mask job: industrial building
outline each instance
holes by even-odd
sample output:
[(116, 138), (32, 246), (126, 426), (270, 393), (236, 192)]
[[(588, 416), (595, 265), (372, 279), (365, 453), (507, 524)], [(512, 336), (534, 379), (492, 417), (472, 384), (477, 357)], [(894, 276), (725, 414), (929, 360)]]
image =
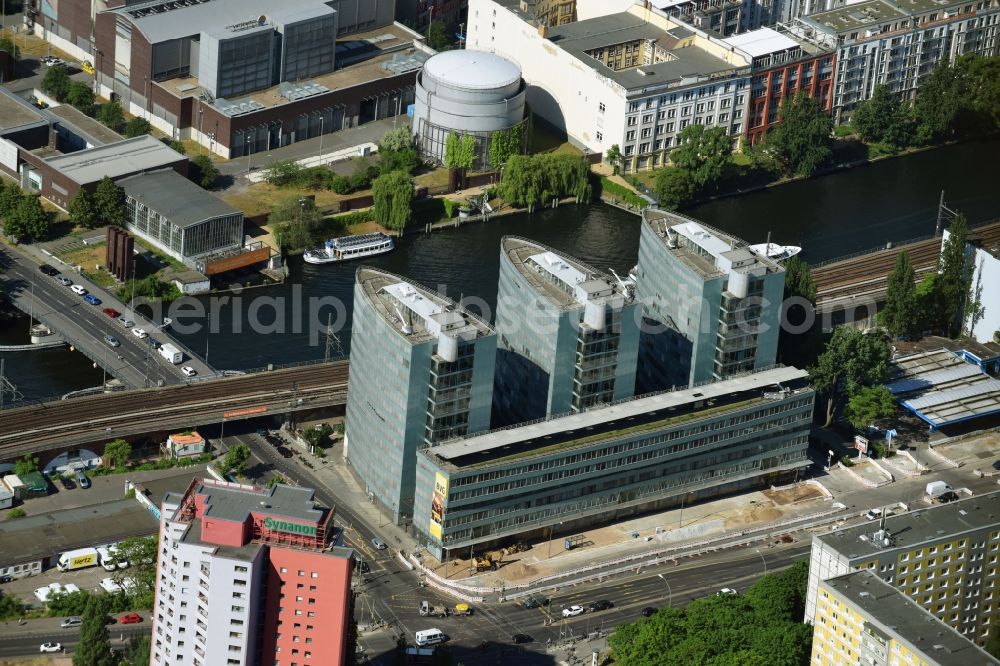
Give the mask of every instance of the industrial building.
[(155, 603), (152, 618), (151, 665), (182, 664), (197, 666), (234, 665), (317, 666), (348, 663), (352, 604), (351, 585), (353, 550), (342, 547), (342, 532), (334, 524), (334, 510), (317, 504), (311, 489), (278, 484), (268, 489), (232, 483), (194, 479), (184, 492), (169, 494), (162, 503)]
[(133, 176), (116, 182), (123, 189), (126, 197), (126, 225), (128, 229), (178, 261), (192, 266), (197, 258), (243, 246), (244, 214), (219, 198), (171, 170), (162, 170)]
[(502, 239), (496, 321), (499, 344), (494, 405), (494, 427), (563, 413), (575, 412), (632, 397), (634, 393), (639, 334), (640, 309), (627, 285), (569, 256), (523, 238), (507, 236)]
[(640, 390), (649, 391), (672, 386), (693, 386), (743, 372), (771, 367), (776, 360), (784, 285), (784, 268), (775, 261), (753, 251), (742, 240), (681, 215), (647, 207), (643, 212), (640, 236), (639, 259), (636, 271), (636, 298), (644, 306), (646, 321), (640, 341)]
[(946, 624), (978, 644), (984, 643), (990, 631), (989, 625), (1000, 608), (1000, 601), (995, 593), (997, 584), (996, 554), (1000, 551), (1000, 491), (945, 504), (913, 510), (899, 515), (890, 515), (879, 521), (845, 528), (813, 538), (810, 559), (805, 621), (818, 625), (822, 581), (867, 568)]
[(864, 570), (821, 581), (819, 585), (816, 620), (813, 634), (811, 664), (835, 666), (847, 663), (859, 663), (874, 666), (888, 666), (896, 664), (922, 664), (928, 666), (997, 666), (1000, 662), (871, 572)]
[(555, 526), (566, 535), (593, 524), (766, 484), (778, 483), (812, 464), (806, 453), (814, 399), (805, 371), (780, 367), (689, 389), (667, 392), (557, 418), (439, 443), (417, 451), (414, 527), (428, 542), (429, 551), (439, 559), (513, 538), (548, 535)]
[(364, 266), (357, 271), (354, 289), (351, 358), (345, 421), (345, 454), (370, 496), (389, 510), (397, 523), (412, 516), (417, 451), (440, 441), (489, 429), (497, 342), (494, 329), (455, 302), (399, 276)]
[(525, 152), (529, 138), (525, 115), (525, 90), (518, 65), (500, 56), (482, 51), (463, 49), (440, 53), (427, 60), (417, 78), (412, 127), (419, 152), (428, 160), (439, 163), (445, 160), (447, 139), (451, 134), (473, 138), (476, 142), (474, 169), (479, 170), (501, 166), (490, 162), (489, 143), (499, 137), (498, 132), (516, 131), (517, 152)]

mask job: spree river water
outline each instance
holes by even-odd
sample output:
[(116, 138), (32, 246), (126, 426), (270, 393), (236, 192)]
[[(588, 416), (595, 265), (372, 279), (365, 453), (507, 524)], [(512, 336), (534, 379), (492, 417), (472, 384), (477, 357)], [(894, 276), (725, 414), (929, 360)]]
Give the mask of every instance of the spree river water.
[[(995, 186), (990, 165), (1000, 141), (960, 144), (744, 195), (706, 203), (683, 212), (753, 243), (763, 242), (769, 232), (776, 243), (803, 245), (803, 257), (812, 263), (933, 233), (939, 192), (944, 188), (949, 206), (965, 213), (972, 222), (995, 218), (1000, 207), (1000, 189)], [(626, 272), (637, 260), (639, 217), (605, 205), (569, 206), (527, 215), (518, 215), (404, 238), (394, 253), (373, 259), (369, 263), (445, 292), (453, 298), (472, 297), (489, 314), (495, 306), (500, 237), (507, 234), (525, 236), (573, 255), (600, 268)], [(353, 279), (357, 264), (312, 266), (292, 257), (289, 280), (281, 285), (248, 289), (224, 301), (218, 296), (197, 299), (206, 310), (215, 305), (210, 334), (204, 329), (178, 334), (184, 343), (220, 369), (241, 369), (322, 359), (325, 351), (324, 329), (330, 315), (344, 352), (349, 350)], [(72, 389), (99, 384), (101, 375), (83, 357), (67, 350), (8, 353), (6, 373), (29, 398), (46, 397)], [(26, 337), (27, 322), (0, 323), (0, 343), (20, 341)], [(331, 305), (317, 299), (332, 299), (341, 305)], [(254, 331), (247, 320), (259, 323)]]

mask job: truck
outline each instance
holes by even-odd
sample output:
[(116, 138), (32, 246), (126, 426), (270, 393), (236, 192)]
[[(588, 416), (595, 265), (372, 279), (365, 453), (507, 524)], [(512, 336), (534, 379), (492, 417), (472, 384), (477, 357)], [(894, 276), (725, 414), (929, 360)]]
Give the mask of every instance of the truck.
[(433, 605), (424, 599), (420, 604), (420, 609), (419, 614), (423, 617), (448, 617), (450, 612), (446, 605)]
[(129, 563), (120, 557), (116, 548), (113, 545), (109, 546), (103, 546), (97, 548), (100, 564), (107, 572), (112, 572), (118, 569), (122, 569), (127, 567)]
[(184, 354), (173, 345), (169, 343), (166, 343), (161, 345), (158, 351), (160, 355), (171, 363), (176, 365), (183, 362)]
[(926, 494), (932, 499), (952, 490), (952, 488), (946, 483), (942, 481), (934, 481), (926, 484)]
[(62, 572), (71, 571), (97, 565), (99, 562), (99, 554), (96, 548), (91, 547), (68, 551), (61, 554), (57, 562), (57, 568)]

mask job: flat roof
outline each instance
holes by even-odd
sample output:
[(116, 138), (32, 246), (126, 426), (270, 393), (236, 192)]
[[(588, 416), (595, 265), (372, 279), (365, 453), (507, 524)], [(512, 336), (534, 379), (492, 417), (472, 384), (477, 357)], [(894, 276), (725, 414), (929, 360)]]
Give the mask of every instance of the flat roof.
[[(630, 13), (623, 12), (549, 28), (547, 39), (556, 46), (566, 51), (602, 75), (616, 82), (627, 90), (635, 90), (672, 83), (677, 84), (685, 80), (698, 80), (723, 73), (736, 72), (739, 68), (695, 46), (675, 48), (680, 41), (692, 35), (691, 31), (681, 25), (666, 31)], [(586, 53), (590, 51), (627, 42), (653, 40), (673, 56), (669, 61), (637, 66), (615, 71)]]
[(252, 512), (278, 515), (313, 524), (321, 523), (329, 509), (319, 506), (314, 498), (315, 494), (314, 489), (277, 484), (269, 489), (242, 487), (231, 484), (225, 485), (206, 479), (196, 488), (195, 493), (206, 497), (204, 516), (237, 522), (245, 522)]
[(502, 251), (537, 294), (560, 309), (569, 310), (584, 307), (588, 301), (605, 301), (621, 289), (617, 281), (610, 276), (568, 255), (538, 243), (516, 236), (503, 236), (501, 243)]
[(964, 421), (1000, 413), (1000, 381), (981, 374), (981, 379), (964, 386), (943, 390), (930, 391), (915, 399), (905, 401), (901, 404), (926, 422), (935, 427), (939, 427)]
[(895, 395), (917, 394), (900, 403), (931, 426), (939, 427), (1000, 412), (1000, 381), (992, 378), (979, 367), (964, 360), (953, 352), (943, 348), (906, 355), (893, 361), (893, 381), (886, 386)]
[(240, 211), (229, 205), (213, 194), (203, 189), (171, 168), (139, 174), (116, 182), (123, 188), (128, 196), (141, 202), (180, 228), (188, 228), (213, 218), (234, 215), (243, 215)]
[(801, 47), (798, 42), (770, 28), (762, 28), (755, 30), (730, 36), (720, 41), (742, 50), (752, 57), (758, 57), (781, 51)]
[[(878, 31), (880, 24), (909, 17), (911, 14), (900, 7), (900, 5), (889, 0), (870, 0), (866, 2), (853, 4), (828, 11), (816, 13), (802, 19), (828, 29), (837, 34), (856, 31), (869, 27)], [(942, 9), (947, 5), (933, 5)], [(926, 3), (913, 3), (922, 5)]]
[(82, 185), (99, 181), (105, 176), (115, 179), (124, 176), (168, 166), (186, 158), (182, 155), (154, 137), (147, 134), (114, 143), (49, 158), (44, 161), (65, 176)]
[[(588, 429), (603, 427), (610, 422), (632, 419), (654, 412), (670, 410), (700, 402), (710, 403), (714, 399), (740, 392), (759, 390), (782, 383), (804, 380), (809, 375), (806, 371), (791, 367), (776, 367), (770, 369), (703, 385), (629, 400), (608, 406), (594, 408), (580, 413), (552, 418), (529, 424), (466, 437), (422, 450), (422, 453), (447, 461), (452, 461), (463, 456), (487, 452), (533, 441), (538, 442), (570, 431), (579, 433), (580, 439), (588, 436)], [(712, 406), (707, 404), (705, 410)]]
[[(438, 339), (443, 335), (467, 340), (496, 334), (492, 327), (448, 298), (442, 296), (417, 283), (394, 274), (371, 267), (363, 266), (357, 270), (356, 281), (360, 285), (368, 303), (388, 325), (414, 345)], [(408, 322), (401, 321), (400, 315), (408, 316)]]
[(109, 128), (95, 119), (85, 114), (68, 104), (62, 104), (46, 109), (46, 113), (55, 116), (57, 122), (68, 125), (70, 129), (95, 146), (105, 145), (122, 141), (125, 137)]
[(5, 88), (0, 87), (0, 133), (24, 126), (41, 124), (46, 122), (40, 111), (26, 101)]
[(946, 537), (958, 537), (965, 533), (1000, 526), (1000, 491), (996, 491), (931, 507), (887, 516), (884, 521), (890, 540), (888, 548), (873, 537), (879, 529), (880, 520), (845, 528), (813, 537), (849, 559), (865, 559), (888, 550), (917, 548), (923, 544), (940, 541)]
[(906, 643), (911, 651), (926, 658), (930, 664), (941, 666), (967, 666), (971, 664), (986, 666), (996, 666), (999, 662), (953, 628), (940, 620), (923, 607), (869, 570), (863, 570), (821, 581), (820, 585), (828, 589), (843, 601), (861, 611), (867, 621), (875, 624), (881, 633)]

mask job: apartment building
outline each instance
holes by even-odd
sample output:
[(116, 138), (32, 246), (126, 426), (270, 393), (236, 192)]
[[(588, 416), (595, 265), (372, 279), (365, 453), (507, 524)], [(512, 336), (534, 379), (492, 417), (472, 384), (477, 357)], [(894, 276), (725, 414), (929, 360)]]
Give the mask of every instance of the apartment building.
[(884, 85), (904, 99), (911, 99), (932, 70), (941, 62), (952, 62), (960, 56), (971, 53), (990, 56), (998, 52), (997, 30), (1000, 0), (870, 0), (800, 17), (788, 26), (791, 31), (836, 51), (836, 64), (832, 108), (837, 122), (845, 122), (856, 104), (869, 98), (877, 85)]
[(638, 386), (642, 392), (677, 386), (691, 386), (774, 365), (776, 358), (784, 284), (784, 269), (779, 263), (751, 250), (744, 241), (679, 214), (648, 208), (643, 211), (636, 279), (636, 297), (643, 307), (646, 320), (640, 339)]
[(663, 393), (596, 408), (575, 414), (441, 443), (418, 451), (414, 527), (427, 538), (428, 548), (438, 559), (515, 538), (570, 535), (587, 526), (765, 484), (780, 483), (811, 464), (806, 454), (814, 399), (805, 371), (792, 368), (776, 368), (691, 389)]
[(927, 666), (997, 666), (1000, 662), (870, 571), (863, 570), (820, 582), (810, 664), (836, 666), (847, 663), (867, 664), (871, 666), (890, 666), (900, 664), (921, 664)]
[(373, 500), (380, 502), (398, 522), (412, 515), (416, 451), (444, 440), (489, 429), (497, 342), (494, 329), (454, 302), (400, 276), (364, 266), (357, 271), (354, 289), (351, 357), (345, 425), (345, 454)]
[(495, 427), (565, 413), (576, 412), (631, 397), (634, 391), (639, 332), (639, 309), (628, 286), (574, 258), (523, 238), (509, 236), (502, 238), (496, 325), (499, 337), (493, 423)]
[(319, 666), (348, 663), (352, 641), (349, 630), (352, 604), (351, 585), (353, 550), (341, 547), (342, 533), (333, 525), (334, 510), (315, 503), (312, 489), (280, 485), (268, 489), (232, 483), (194, 479), (183, 494), (168, 493), (161, 506), (155, 601), (152, 617), (151, 666), (182, 664), (194, 666)]
[(879, 521), (842, 529), (813, 539), (811, 552), (805, 620), (816, 625), (823, 581), (860, 570), (869, 570), (897, 589), (942, 622), (978, 644), (983, 644), (991, 631), (990, 623), (996, 620), (1000, 611), (1000, 598), (997, 594), (997, 577), (1000, 554), (1000, 492), (994, 492), (946, 504), (923, 507)]

